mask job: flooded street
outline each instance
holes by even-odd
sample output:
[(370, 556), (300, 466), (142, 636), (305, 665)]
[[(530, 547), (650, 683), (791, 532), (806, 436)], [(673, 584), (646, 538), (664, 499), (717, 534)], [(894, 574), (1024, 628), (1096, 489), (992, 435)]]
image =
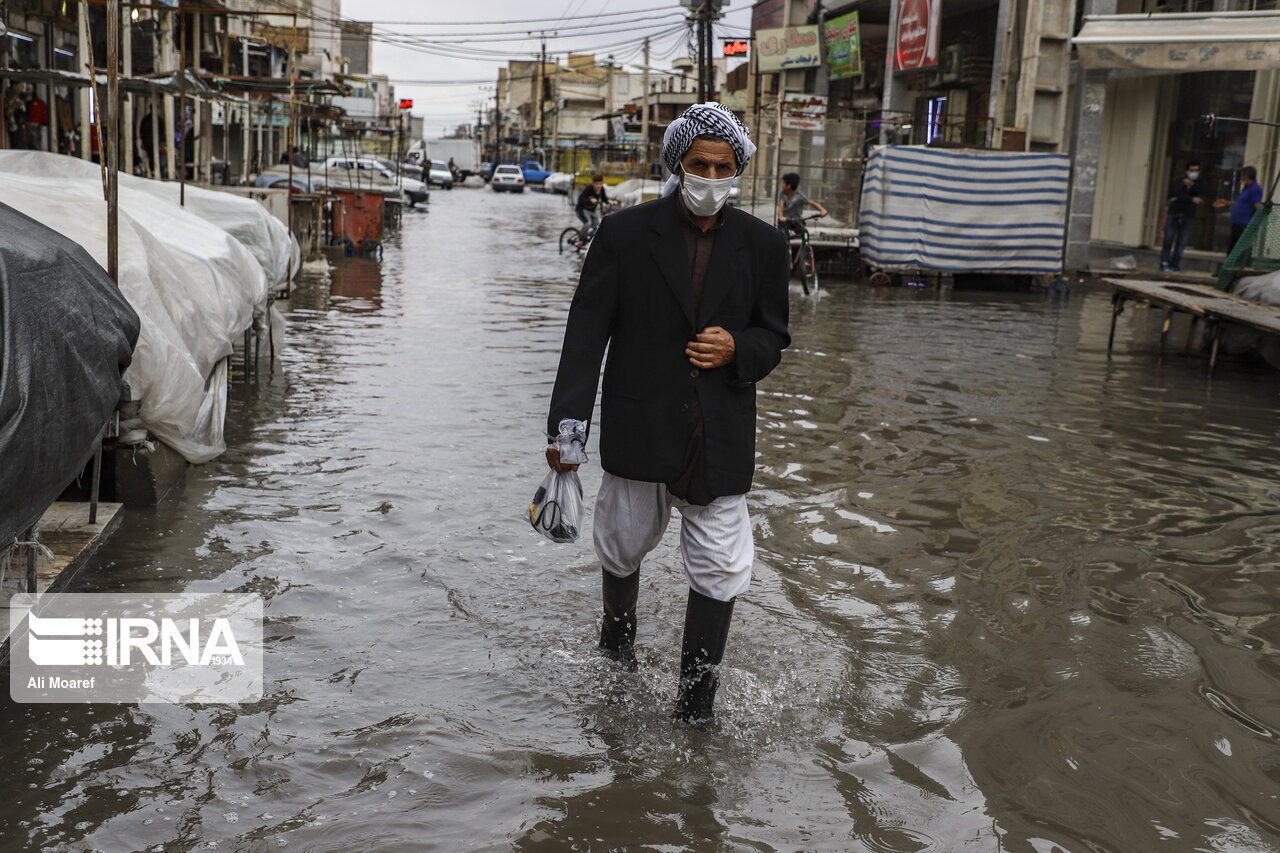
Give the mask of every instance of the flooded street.
[[(1275, 554), (1280, 543), (1280, 400), (1274, 373), (1227, 359), (1208, 380), (1206, 361), (1176, 347), (1156, 365), (1158, 314), (1129, 306), (1108, 362), (1109, 293), (1078, 289), (1067, 295), (872, 288), (831, 279), (819, 299), (792, 292), (792, 347), (759, 392), (759, 466), (749, 501), (758, 544), (753, 585), (737, 604), (718, 704), (725, 730), (713, 739), (671, 722), (686, 588), (677, 548), (678, 518), (641, 572), (637, 674), (596, 658), (601, 583), (588, 532), (576, 545), (554, 545), (535, 536), (523, 512), (545, 469), (542, 428), (579, 259), (557, 253), (556, 235), (574, 219), (563, 197), (435, 190), (426, 209), (409, 211), (381, 261), (341, 260), (329, 278), (304, 280), (287, 306), (288, 343), (272, 375), (233, 390), (225, 456), (192, 471), (182, 500), (157, 510), (130, 511), (75, 591), (259, 592), (266, 600), (265, 700), (248, 706), (4, 705), (2, 850), (444, 851), (685, 850), (1088, 853), (1280, 851), (1280, 586)], [(590, 497), (600, 482), (593, 438), (583, 480)]]

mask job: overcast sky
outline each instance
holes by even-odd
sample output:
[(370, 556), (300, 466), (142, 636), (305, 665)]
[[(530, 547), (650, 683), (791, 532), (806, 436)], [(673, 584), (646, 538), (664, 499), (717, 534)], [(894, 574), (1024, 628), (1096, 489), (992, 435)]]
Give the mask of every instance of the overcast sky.
[[(435, 137), (463, 123), (475, 123), (480, 100), (492, 105), (497, 70), (511, 60), (534, 59), (540, 50), (542, 33), (546, 32), (548, 57), (563, 59), (569, 51), (595, 53), (602, 60), (611, 53), (617, 63), (631, 70), (641, 70), (643, 38), (651, 37), (651, 66), (666, 69), (674, 58), (689, 55), (684, 21), (688, 11), (673, 0), (420, 0), (343, 0), (341, 13), (345, 18), (375, 22), (372, 71), (392, 78), (398, 97), (414, 99), (413, 114), (424, 117), (426, 136)], [(716, 23), (716, 37), (742, 37), (748, 33), (752, 0), (725, 0), (723, 18)]]

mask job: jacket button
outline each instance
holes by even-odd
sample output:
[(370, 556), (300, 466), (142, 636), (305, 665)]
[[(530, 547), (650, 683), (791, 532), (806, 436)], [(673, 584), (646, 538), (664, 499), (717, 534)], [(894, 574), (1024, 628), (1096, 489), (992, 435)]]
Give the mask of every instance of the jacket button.
[(690, 371), (690, 376), (694, 378), (698, 377), (699, 373), (699, 369), (695, 368)]

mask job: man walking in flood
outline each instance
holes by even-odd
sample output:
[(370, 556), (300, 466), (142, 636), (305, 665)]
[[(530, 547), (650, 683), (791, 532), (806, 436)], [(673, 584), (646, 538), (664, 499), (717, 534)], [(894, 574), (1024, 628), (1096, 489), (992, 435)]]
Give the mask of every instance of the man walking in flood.
[[(666, 129), (662, 160), (673, 173), (661, 198), (603, 219), (587, 256), (570, 310), (548, 421), (548, 436), (555, 437), (561, 419), (591, 420), (602, 359), (608, 347), (601, 398), (600, 449), (603, 479), (594, 509), (594, 546), (602, 563), (603, 611), (599, 649), (629, 669), (633, 668), (640, 561), (659, 543), (674, 507), (682, 516), (680, 543), (688, 589), (676, 717), (706, 727), (714, 726), (713, 705), (735, 600), (749, 585), (754, 550), (746, 502), (755, 464), (755, 383), (771, 373), (788, 344), (788, 261), (785, 237), (769, 224), (725, 204), (734, 178), (743, 171), (755, 150), (745, 124), (719, 103), (694, 104)], [(553, 445), (546, 453), (551, 467), (565, 471), (557, 450)]]

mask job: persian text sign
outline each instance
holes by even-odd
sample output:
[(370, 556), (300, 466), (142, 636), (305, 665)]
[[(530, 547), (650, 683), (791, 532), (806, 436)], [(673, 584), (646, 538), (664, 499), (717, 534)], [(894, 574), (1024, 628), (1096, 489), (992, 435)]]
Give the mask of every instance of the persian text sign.
[(782, 102), (782, 128), (820, 131), (824, 129), (827, 100), (826, 96), (794, 93), (785, 95)]
[(200, 703), (235, 703), (261, 700), (263, 685), (263, 602), (260, 595), (196, 593), (134, 594), (46, 593), (33, 601), (31, 595), (14, 595), (10, 601), (10, 695), (15, 702)]
[(761, 73), (777, 72), (797, 68), (817, 67), (822, 63), (819, 29), (816, 25), (759, 30), (756, 36), (757, 58), (757, 71)]
[(859, 75), (863, 73), (860, 46), (859, 14), (855, 11), (827, 21), (823, 29), (829, 80), (835, 80)]
[(894, 71), (917, 71), (938, 66), (940, 23), (940, 10), (941, 0), (897, 0), (897, 28), (894, 58)]

